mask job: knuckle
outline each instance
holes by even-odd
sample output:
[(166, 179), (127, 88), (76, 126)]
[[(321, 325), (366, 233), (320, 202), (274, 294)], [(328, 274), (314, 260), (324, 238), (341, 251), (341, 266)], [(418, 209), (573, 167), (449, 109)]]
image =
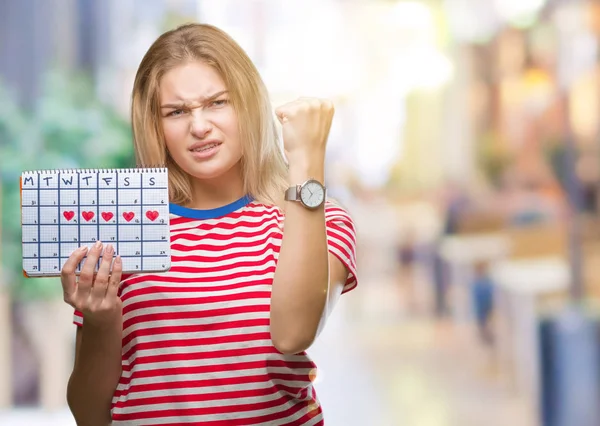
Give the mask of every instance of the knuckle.
[(65, 294), (63, 296), (63, 301), (69, 305), (75, 307), (71, 297), (69, 295)]
[(91, 282), (93, 277), (91, 273), (87, 271), (83, 271), (80, 275), (80, 281)]
[(74, 300), (73, 302), (72, 300), (72, 306), (77, 310), (83, 313), (86, 313), (88, 309), (86, 304), (79, 301)]
[(95, 282), (95, 286), (106, 286), (108, 282), (108, 281), (107, 277), (103, 274), (98, 274), (96, 277)]
[(98, 256), (94, 255), (94, 253), (92, 252), (90, 252), (86, 259), (82, 260), (81, 264), (83, 268), (87, 266), (95, 264), (98, 260)]

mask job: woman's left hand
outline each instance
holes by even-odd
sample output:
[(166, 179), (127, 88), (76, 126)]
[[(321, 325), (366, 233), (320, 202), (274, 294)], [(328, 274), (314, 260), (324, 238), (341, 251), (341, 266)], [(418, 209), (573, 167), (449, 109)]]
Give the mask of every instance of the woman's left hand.
[(282, 125), (283, 142), (286, 155), (291, 164), (295, 159), (320, 158), (325, 156), (326, 145), (334, 113), (334, 107), (332, 102), (326, 99), (310, 98), (300, 98), (276, 109), (276, 114)]

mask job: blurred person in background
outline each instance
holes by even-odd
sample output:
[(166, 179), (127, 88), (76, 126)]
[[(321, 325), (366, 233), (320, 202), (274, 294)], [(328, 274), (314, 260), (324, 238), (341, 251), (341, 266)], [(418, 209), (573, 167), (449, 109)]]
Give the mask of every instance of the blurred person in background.
[(449, 266), (443, 257), (440, 249), (442, 242), (445, 237), (454, 235), (458, 233), (465, 214), (468, 213), (471, 203), (466, 189), (460, 184), (456, 182), (450, 182), (442, 189), (437, 201), (440, 206), (442, 221), (442, 227), (437, 239), (433, 242), (431, 251), (432, 257), (432, 277), (434, 292), (434, 314), (439, 319), (447, 317), (450, 312), (450, 308), (448, 300), (448, 295), (450, 283), (450, 273)]
[(471, 288), (472, 294), (472, 301), (479, 337), (484, 344), (489, 345), (493, 343), (493, 334), (491, 321), (493, 312), (494, 302), (494, 286), (493, 281), (489, 273), (489, 263), (481, 261), (475, 265), (474, 273), (474, 277)]
[[(189, 24), (163, 34), (154, 42), (140, 64), (133, 87), (132, 118), (136, 156), (139, 165), (167, 164), (169, 171), (172, 255), (172, 267), (167, 273), (122, 275), (120, 258), (110, 244), (75, 250), (61, 273), (65, 301), (74, 307), (77, 327), (75, 363), (66, 395), (71, 410), (80, 425), (159, 424), (253, 424), (323, 425), (323, 413), (313, 386), (316, 367), (305, 352), (323, 327), (339, 296), (357, 286), (354, 224), (346, 210), (327, 200), (323, 183), (326, 144), (334, 111), (329, 101), (305, 97), (276, 109), (281, 126), (287, 164), (281, 152), (266, 87), (246, 53), (226, 33), (210, 25)], [(76, 266), (87, 255), (78, 280), (74, 273)], [(93, 267), (100, 260), (97, 276)]]
[(505, 215), (508, 226), (521, 227), (559, 222), (564, 216), (564, 210), (562, 197), (558, 185), (552, 182), (550, 178), (534, 173), (525, 174), (516, 168), (512, 167), (506, 170), (500, 186), (499, 197)]
[(398, 282), (401, 288), (401, 296), (407, 307), (409, 312), (413, 314), (417, 314), (418, 302), (416, 292), (418, 283), (416, 281), (417, 276), (416, 271), (417, 265), (419, 258), (420, 245), (417, 237), (416, 232), (413, 228), (408, 228), (405, 234), (398, 241), (396, 249), (396, 254), (398, 269)]

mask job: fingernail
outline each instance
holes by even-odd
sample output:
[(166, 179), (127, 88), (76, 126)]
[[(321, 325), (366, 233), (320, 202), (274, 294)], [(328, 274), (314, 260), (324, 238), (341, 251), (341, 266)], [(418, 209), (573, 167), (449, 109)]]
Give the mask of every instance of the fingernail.
[(86, 246), (83, 246), (79, 247), (79, 250), (82, 252), (86, 252), (88, 249), (88, 247)]
[(113, 248), (112, 244), (108, 244), (105, 249), (105, 252), (108, 254), (112, 254), (113, 250)]
[(100, 248), (102, 246), (102, 242), (101, 241), (97, 241), (94, 246), (96, 248)]
[(121, 258), (119, 254), (115, 259), (115, 263), (121, 264), (119, 263), (121, 263)]

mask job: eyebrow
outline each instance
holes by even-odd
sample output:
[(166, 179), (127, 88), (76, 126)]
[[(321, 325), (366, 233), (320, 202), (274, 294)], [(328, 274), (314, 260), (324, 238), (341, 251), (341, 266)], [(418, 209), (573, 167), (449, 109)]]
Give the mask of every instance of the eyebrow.
[[(223, 90), (207, 97), (201, 97), (200, 99), (201, 103), (204, 103), (215, 99), (223, 95), (224, 94), (228, 93), (228, 90)], [(188, 103), (190, 103), (186, 101), (181, 101), (183, 102), (175, 103), (164, 104), (159, 108), (163, 109), (170, 108), (180, 108)]]

